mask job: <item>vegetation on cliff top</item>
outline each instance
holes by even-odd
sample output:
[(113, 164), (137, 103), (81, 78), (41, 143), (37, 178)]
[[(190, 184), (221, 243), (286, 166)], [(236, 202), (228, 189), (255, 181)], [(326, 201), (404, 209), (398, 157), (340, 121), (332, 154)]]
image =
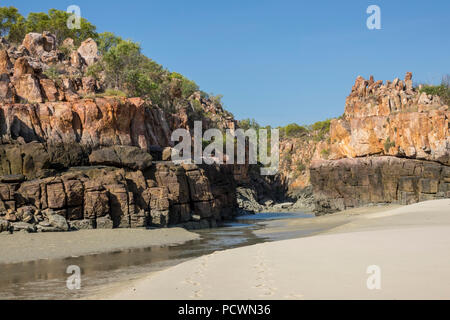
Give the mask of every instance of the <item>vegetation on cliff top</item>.
[(429, 85), (423, 85), (419, 92), (425, 92), (426, 94), (439, 96), (442, 100), (444, 104), (449, 105), (450, 105), (450, 75), (447, 75), (443, 77), (441, 84), (437, 86)]
[[(325, 140), (329, 134), (331, 122), (332, 119), (328, 119), (323, 121), (319, 121), (311, 125), (304, 125), (304, 126), (293, 123), (283, 127), (277, 127), (279, 130), (281, 139), (297, 138), (301, 138), (312, 139), (317, 142)], [(245, 130), (252, 129), (258, 130), (263, 127), (256, 122), (255, 119), (244, 119), (239, 122), (239, 127)], [(264, 128), (270, 129), (270, 125)]]
[(84, 40), (88, 38), (98, 39), (98, 35), (96, 31), (96, 27), (83, 18), (81, 18), (80, 29), (69, 29), (67, 26), (67, 21), (71, 15), (67, 12), (54, 9), (50, 9), (47, 13), (41, 12), (37, 13), (33, 12), (29, 14), (26, 18), (21, 15), (16, 8), (12, 7), (0, 7), (0, 36), (4, 37), (10, 42), (18, 44), (22, 42), (26, 34), (32, 32), (43, 33), (41, 32), (48, 31), (56, 35), (56, 38), (59, 44), (66, 38), (73, 38), (77, 46)]
[(284, 127), (280, 127), (280, 136), (283, 138), (311, 138), (316, 142), (325, 140), (330, 130), (331, 118), (326, 120), (317, 122), (311, 125), (301, 126), (297, 124), (293, 123), (288, 125)]
[[(47, 13), (41, 12), (33, 12), (24, 18), (15, 7), (0, 7), (0, 36), (17, 45), (21, 43), (27, 33), (34, 32), (40, 33), (48, 31), (56, 35), (57, 43), (61, 52), (68, 56), (74, 48), (66, 48), (62, 43), (67, 38), (73, 39), (75, 47), (88, 38), (94, 39), (97, 43), (101, 59), (87, 70), (86, 75), (104, 80), (104, 92), (115, 93), (120, 96), (128, 96), (148, 98), (163, 108), (173, 111), (175, 105), (181, 104), (186, 105), (188, 99), (194, 92), (199, 91), (199, 86), (193, 81), (176, 72), (171, 72), (141, 53), (141, 45), (130, 40), (125, 40), (111, 32), (97, 33), (97, 27), (82, 17), (80, 29), (68, 29), (67, 24), (70, 14), (64, 11), (50, 9)], [(59, 78), (56, 70), (50, 70), (50, 78)], [(220, 97), (212, 97), (214, 101), (221, 104)], [(201, 92), (203, 97), (209, 97), (207, 93)]]

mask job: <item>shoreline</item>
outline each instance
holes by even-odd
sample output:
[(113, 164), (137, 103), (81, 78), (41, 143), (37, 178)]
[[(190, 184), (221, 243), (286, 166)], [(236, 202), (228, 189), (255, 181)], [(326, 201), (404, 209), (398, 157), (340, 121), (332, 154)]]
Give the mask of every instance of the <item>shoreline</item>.
[(199, 239), (200, 235), (181, 228), (168, 228), (166, 229), (154, 229), (150, 230), (142, 229), (81, 230), (73, 232), (49, 233), (17, 233), (0, 236), (0, 240), (3, 244), (0, 247), (0, 265), (28, 262), (52, 259), (62, 259), (81, 256), (86, 256), (103, 253), (109, 253), (131, 249), (135, 249), (146, 248), (154, 246), (167, 246), (180, 244)]
[[(336, 215), (325, 216), (322, 221), (341, 220), (335, 226), (318, 234), (297, 239), (272, 242), (218, 252), (182, 263), (164, 270), (150, 274), (136, 281), (96, 295), (96, 299), (214, 299), (421, 299), (448, 299), (450, 287), (450, 257), (446, 254), (450, 249), (450, 199), (424, 202), (408, 206), (392, 208), (376, 207), (367, 212), (368, 208), (353, 209)], [(379, 264), (383, 275), (382, 290), (368, 290), (366, 283), (368, 276), (366, 267)], [(283, 228), (297, 228), (301, 225), (306, 226), (308, 222), (295, 221), (287, 223)], [(219, 286), (221, 290), (213, 290)], [(264, 230), (256, 232), (263, 234)], [(276, 221), (268, 223), (281, 223)]]
[[(325, 234), (332, 231), (332, 230), (352, 221), (359, 216), (363, 217), (367, 214), (378, 213), (401, 207), (400, 205), (390, 204), (368, 206), (346, 210), (329, 215), (317, 216), (312, 216), (311, 218), (293, 219), (269, 220), (258, 222), (261, 225), (266, 225), (270, 227), (252, 231), (252, 233), (259, 237), (270, 236), (276, 239), (278, 234), (281, 235), (291, 232), (290, 236), (301, 238)], [(84, 298), (89, 300), (102, 299), (107, 299), (122, 291), (130, 286), (130, 282), (117, 282), (103, 287), (97, 294)], [(162, 272), (176, 265), (160, 270), (148, 273), (132, 281), (132, 284), (136, 284), (141, 281), (159, 272)], [(283, 209), (280, 213), (295, 214), (298, 210)], [(256, 215), (262, 213), (275, 212), (275, 210), (269, 210), (253, 214)], [(299, 210), (303, 211), (311, 213), (311, 211)], [(274, 241), (285, 240), (283, 238)], [(305, 230), (309, 232), (305, 234)]]
[[(107, 229), (81, 230), (66, 232), (32, 233), (26, 233), (0, 234), (0, 239), (3, 245), (0, 249), (0, 265), (55, 259), (61, 259), (99, 254), (125, 250), (147, 248), (153, 246), (177, 245), (202, 238), (195, 231), (177, 227), (150, 229)], [(267, 210), (253, 214), (277, 212), (278, 213), (293, 214), (300, 211), (310, 213), (306, 207), (302, 209), (295, 209)], [(322, 215), (309, 218), (295, 220), (300, 223), (317, 219), (317, 225), (322, 226)], [(346, 214), (347, 210), (323, 217), (337, 217)], [(275, 221), (260, 221), (261, 224), (277, 223)], [(264, 235), (264, 230), (253, 232), (257, 235)], [(369, 209), (364, 206), (363, 211)], [(294, 222), (291, 226), (298, 226)]]

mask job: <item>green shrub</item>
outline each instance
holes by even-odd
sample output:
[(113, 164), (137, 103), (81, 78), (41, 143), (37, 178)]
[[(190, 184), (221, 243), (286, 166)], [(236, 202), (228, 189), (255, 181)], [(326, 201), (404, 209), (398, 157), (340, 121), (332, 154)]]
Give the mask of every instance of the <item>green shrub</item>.
[(100, 94), (98, 94), (98, 96), (105, 97), (110, 97), (108, 96), (117, 97), (127, 97), (127, 94), (124, 92), (120, 90), (114, 89), (106, 89), (104, 93)]
[(249, 129), (259, 130), (260, 126), (256, 121), (256, 120), (252, 118), (253, 119), (248, 118), (239, 121), (239, 127), (245, 131)]
[(325, 133), (328, 133), (330, 130), (331, 119), (328, 119), (324, 121), (320, 121), (315, 123), (311, 126), (312, 130), (317, 131), (321, 131)]
[[(94, 39), (97, 43), (99, 52), (102, 57), (97, 63), (89, 67), (84, 75), (104, 80), (104, 88), (113, 90), (104, 94), (118, 93), (122, 96), (133, 96), (151, 99), (152, 102), (169, 112), (173, 112), (188, 104), (187, 100), (194, 92), (199, 91), (199, 86), (193, 81), (176, 72), (171, 72), (142, 54), (140, 45), (132, 41), (123, 39), (110, 32), (96, 33), (96, 27), (83, 18), (81, 20), (81, 29), (68, 29), (67, 23), (70, 13), (50, 8), (47, 13), (43, 12), (32, 12), (25, 18), (13, 7), (0, 7), (0, 36), (7, 38), (10, 42), (21, 43), (27, 32), (41, 32), (48, 31), (56, 35), (58, 46), (65, 39), (69, 37), (73, 39), (75, 48), (88, 38)], [(211, 99), (214, 104), (222, 106), (222, 96), (211, 96), (202, 91), (200, 96)], [(74, 48), (62, 46), (58, 47), (65, 57), (69, 56)], [(47, 76), (55, 80), (59, 78), (56, 70), (49, 70)]]
[(96, 40), (98, 48), (100, 54), (103, 55), (108, 52), (111, 48), (117, 46), (122, 40), (122, 38), (117, 36), (110, 32), (99, 33)]
[(89, 77), (90, 76), (97, 80), (101, 79), (100, 78), (100, 75), (103, 70), (103, 66), (98, 61), (87, 68), (85, 75)]
[(63, 45), (59, 47), (59, 49), (62, 53), (64, 56), (65, 57), (70, 57), (70, 54), (73, 52), (74, 48), (75, 47), (63, 46)]
[(299, 161), (296, 166), (296, 171), (300, 173), (303, 173), (306, 169), (306, 165), (301, 161)]
[(59, 85), (61, 85), (62, 81), (62, 76), (57, 67), (58, 66), (51, 66), (42, 73), (48, 78), (52, 80)]
[(312, 126), (311, 124), (311, 128), (314, 132), (314, 141), (318, 142), (321, 141), (325, 140), (326, 136), (329, 134), (330, 130), (331, 123), (331, 119), (326, 119), (328, 120), (316, 122)]
[(390, 139), (390, 137), (388, 137), (385, 142), (384, 145), (384, 149), (386, 153), (389, 152), (390, 149), (396, 146), (395, 142), (392, 142)]
[(424, 92), (429, 95), (434, 95), (438, 96), (443, 100), (444, 104), (450, 104), (450, 86), (444, 83), (438, 86), (433, 86), (427, 85), (425, 86), (420, 89), (420, 93)]
[(25, 35), (26, 31), (26, 26), (24, 17), (18, 12), (17, 8), (11, 6), (9, 7), (0, 7), (0, 36), (5, 37), (11, 42), (16, 43), (16, 44), (21, 43)]
[(98, 35), (96, 32), (96, 26), (93, 25), (85, 19), (81, 17), (80, 29), (74, 28), (70, 30), (67, 26), (67, 22), (71, 15), (71, 14), (65, 11), (50, 9), (47, 14), (43, 12), (35, 13), (33, 12), (28, 15), (25, 22), (25, 27), (26, 33), (33, 32), (42, 33), (45, 31), (49, 31), (56, 36), (57, 43), (62, 43), (63, 40), (67, 38), (72, 38), (76, 46), (80, 45), (82, 41), (86, 40), (88, 38), (96, 39)]
[(288, 125), (284, 128), (284, 133), (286, 137), (299, 137), (307, 133), (308, 131), (308, 129), (303, 126), (298, 125), (298, 124), (293, 123)]
[(181, 89), (182, 95), (185, 99), (186, 98), (190, 97), (193, 93), (199, 90), (199, 88), (197, 84), (193, 81), (188, 79), (179, 73), (173, 72), (169, 75), (171, 79), (176, 79), (180, 80), (181, 84)]

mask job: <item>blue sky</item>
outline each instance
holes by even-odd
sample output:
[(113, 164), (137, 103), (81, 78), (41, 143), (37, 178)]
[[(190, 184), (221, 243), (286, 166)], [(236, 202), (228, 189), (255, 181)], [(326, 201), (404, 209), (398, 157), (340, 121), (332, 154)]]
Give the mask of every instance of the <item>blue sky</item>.
[[(314, 1), (218, 0), (170, 0), (148, 1), (56, 0), (24, 1), (1, 1), (2, 6), (15, 5), (23, 15), (55, 8), (62, 10), (73, 4), (81, 6), (82, 16), (97, 26), (99, 32), (109, 31), (141, 43), (144, 53), (170, 70), (179, 72), (196, 81), (205, 92), (224, 95), (225, 106), (239, 119), (254, 118), (261, 124), (284, 125), (294, 122), (304, 124), (342, 115), (346, 99), (358, 74), (368, 78), (372, 73), (376, 80), (391, 80), (396, 77), (403, 78), (407, 71), (412, 71), (416, 82), (438, 83), (444, 74), (450, 73), (450, 0), (413, 1), (409, 0), (382, 1), (378, 0)], [(367, 30), (367, 7), (373, 3), (381, 8), (382, 30)]]

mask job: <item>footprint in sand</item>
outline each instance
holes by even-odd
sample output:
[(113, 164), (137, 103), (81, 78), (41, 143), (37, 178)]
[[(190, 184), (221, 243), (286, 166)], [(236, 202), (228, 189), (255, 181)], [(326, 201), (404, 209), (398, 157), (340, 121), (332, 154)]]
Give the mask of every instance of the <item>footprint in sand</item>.
[[(185, 280), (184, 283), (193, 286), (192, 290), (193, 294), (189, 297), (195, 299), (197, 298), (201, 298), (203, 297), (203, 293), (202, 280), (205, 280), (205, 275), (208, 269), (208, 262), (211, 257), (212, 256), (205, 256), (201, 258), (200, 257), (200, 261), (198, 270), (190, 277)], [(216, 254), (215, 252), (213, 255)]]
[(271, 273), (266, 261), (262, 247), (260, 247), (257, 251), (255, 258), (256, 264), (252, 267), (255, 269), (256, 279), (256, 284), (252, 287), (260, 291), (259, 297), (269, 297), (274, 295), (277, 289), (272, 286), (274, 281), (270, 279)]

